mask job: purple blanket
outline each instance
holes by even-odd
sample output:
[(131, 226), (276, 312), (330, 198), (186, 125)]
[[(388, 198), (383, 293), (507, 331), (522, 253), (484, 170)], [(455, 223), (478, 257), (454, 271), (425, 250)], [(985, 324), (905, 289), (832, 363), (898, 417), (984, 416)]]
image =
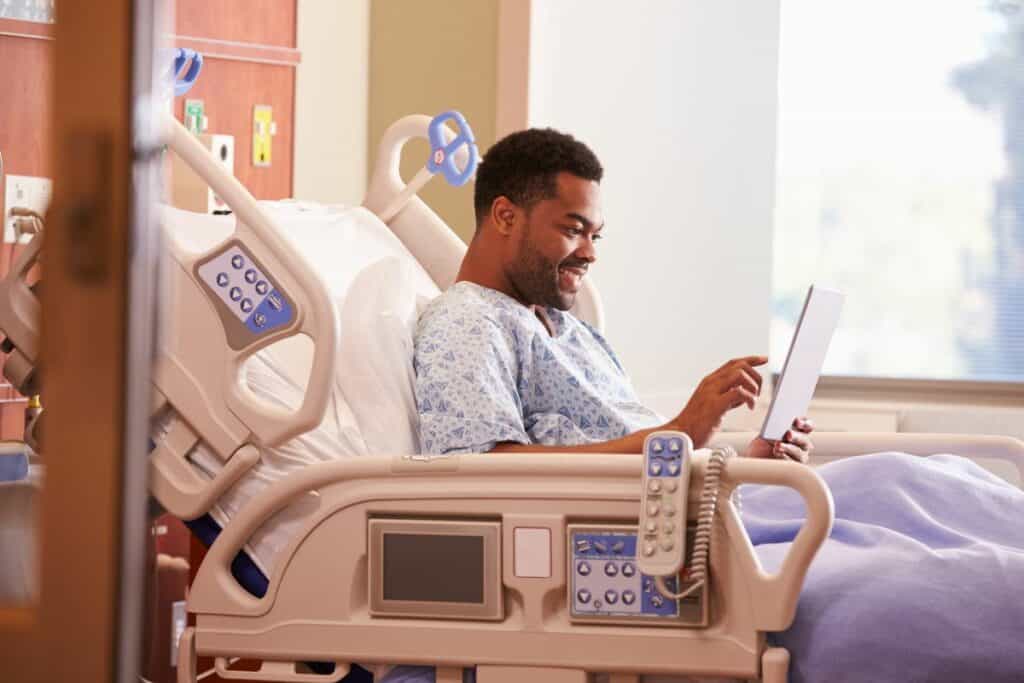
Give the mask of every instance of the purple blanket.
[[(835, 528), (809, 569), (793, 626), (771, 638), (792, 653), (790, 682), (939, 682), (1024, 681), (1024, 493), (964, 458), (944, 454), (923, 458), (890, 452), (858, 457), (827, 464), (818, 470), (832, 491), (836, 508)], [(772, 572), (779, 566), (804, 517), (802, 500), (787, 488), (743, 487), (743, 519), (764, 566)]]

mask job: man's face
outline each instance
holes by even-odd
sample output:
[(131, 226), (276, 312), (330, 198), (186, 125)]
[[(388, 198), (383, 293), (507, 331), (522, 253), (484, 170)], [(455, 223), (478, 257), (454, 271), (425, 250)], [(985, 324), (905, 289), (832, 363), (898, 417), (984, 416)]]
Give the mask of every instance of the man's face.
[(577, 294), (589, 266), (596, 260), (595, 244), (603, 227), (603, 217), (600, 205), (600, 187), (598, 183), (562, 171), (556, 178), (557, 197), (537, 201), (523, 218), (524, 223), (511, 249), (511, 257), (506, 264), (507, 276), (526, 303), (568, 310), (574, 305)]

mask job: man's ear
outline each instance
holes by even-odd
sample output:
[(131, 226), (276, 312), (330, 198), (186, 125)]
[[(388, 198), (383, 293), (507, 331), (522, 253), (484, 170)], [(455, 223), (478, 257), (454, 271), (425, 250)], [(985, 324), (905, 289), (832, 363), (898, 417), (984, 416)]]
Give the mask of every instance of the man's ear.
[(491, 218), (498, 232), (504, 236), (510, 235), (514, 231), (521, 209), (504, 196), (499, 196), (493, 202), (491, 208)]

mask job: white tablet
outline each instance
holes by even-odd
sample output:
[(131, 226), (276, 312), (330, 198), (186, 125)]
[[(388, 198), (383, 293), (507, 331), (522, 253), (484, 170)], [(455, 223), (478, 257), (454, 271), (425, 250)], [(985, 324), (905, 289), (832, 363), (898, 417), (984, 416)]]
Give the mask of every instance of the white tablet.
[(811, 285), (807, 296), (760, 435), (763, 439), (774, 440), (781, 439), (797, 417), (805, 416), (816, 386), (832, 336), (836, 328), (842, 307), (843, 293)]

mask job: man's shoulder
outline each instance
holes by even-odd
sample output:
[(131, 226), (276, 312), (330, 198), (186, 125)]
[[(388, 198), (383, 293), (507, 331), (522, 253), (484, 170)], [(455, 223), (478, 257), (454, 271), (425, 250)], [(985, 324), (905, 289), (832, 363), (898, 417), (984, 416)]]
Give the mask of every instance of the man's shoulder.
[(466, 282), (460, 282), (454, 284), (431, 302), (419, 317), (416, 333), (418, 337), (437, 329), (451, 327), (471, 327), (475, 325), (482, 325), (490, 329), (509, 330), (517, 324), (518, 317), (513, 307), (503, 294)]

